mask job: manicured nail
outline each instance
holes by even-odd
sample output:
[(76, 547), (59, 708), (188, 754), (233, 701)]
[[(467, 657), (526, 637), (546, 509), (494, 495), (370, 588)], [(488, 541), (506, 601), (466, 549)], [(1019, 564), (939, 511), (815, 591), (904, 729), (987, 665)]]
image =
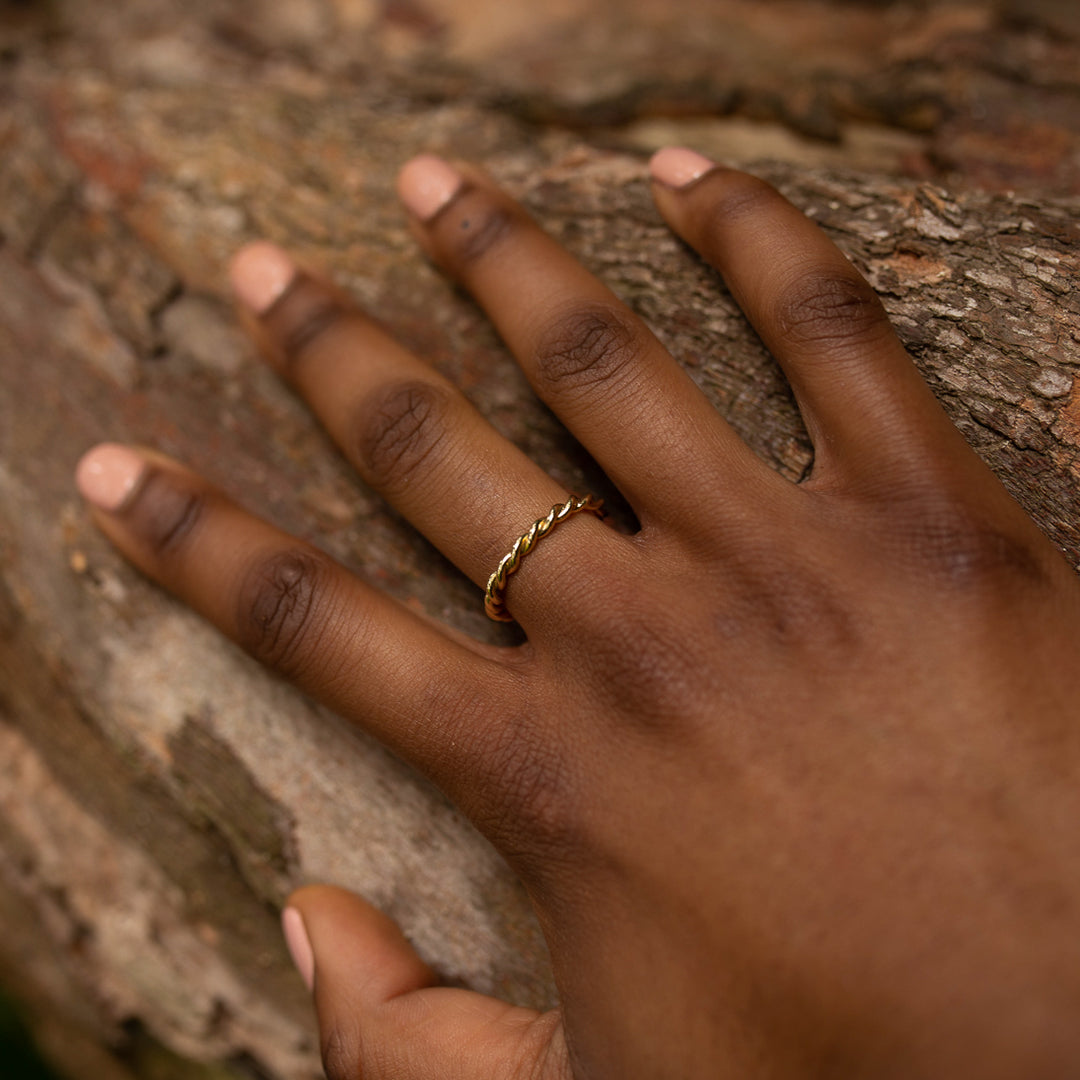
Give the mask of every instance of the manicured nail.
[(116, 512), (127, 502), (144, 472), (146, 464), (143, 458), (126, 446), (115, 444), (101, 444), (86, 453), (79, 462), (76, 469), (76, 483), (79, 491), (86, 500), (100, 509), (109, 512)]
[(239, 299), (256, 315), (263, 315), (280, 298), (295, 278), (297, 270), (293, 261), (281, 248), (267, 241), (256, 241), (246, 246), (234, 255), (229, 268), (229, 274), (233, 288)]
[(398, 177), (397, 186), (399, 197), (409, 211), (422, 222), (428, 222), (450, 203), (462, 186), (463, 178), (458, 171), (442, 159), (425, 153), (409, 161), (402, 169)]
[(716, 167), (715, 163), (695, 151), (680, 147), (668, 147), (660, 150), (651, 158), (650, 171), (653, 178), (663, 184), (676, 189), (688, 186)]
[(281, 921), (287, 946), (294, 963), (309, 991), (313, 990), (315, 964), (314, 953), (300, 911), (291, 907), (286, 907), (282, 913)]

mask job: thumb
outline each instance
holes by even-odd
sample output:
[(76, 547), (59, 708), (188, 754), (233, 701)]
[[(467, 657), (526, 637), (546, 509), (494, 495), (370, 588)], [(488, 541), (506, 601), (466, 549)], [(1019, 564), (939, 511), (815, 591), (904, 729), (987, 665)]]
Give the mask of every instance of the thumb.
[(309, 886), (294, 893), (281, 917), (286, 939), (296, 965), (314, 995), (324, 1067), (328, 1080), (493, 1080), (569, 1080), (571, 1072), (559, 1013), (518, 1008), (471, 991), (436, 987), (436, 978), (408, 943), (396, 923), (354, 894), (330, 886)]

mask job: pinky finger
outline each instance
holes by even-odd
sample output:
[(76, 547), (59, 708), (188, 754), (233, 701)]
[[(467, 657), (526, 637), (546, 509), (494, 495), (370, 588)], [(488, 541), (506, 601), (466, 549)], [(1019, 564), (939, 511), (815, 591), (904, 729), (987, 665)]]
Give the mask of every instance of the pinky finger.
[(833, 469), (874, 482), (919, 468), (928, 457), (975, 465), (975, 459), (934, 398), (893, 329), (881, 302), (866, 280), (824, 232), (769, 184), (746, 173), (716, 165), (684, 148), (668, 148), (655, 155), (651, 165), (656, 203), (671, 227), (721, 273), (737, 302), (787, 375), (816, 449), (815, 477), (824, 477)]
[(434, 975), (417, 955), (394, 922), (354, 894), (328, 886), (310, 886), (293, 894), (282, 919), (291, 954), (315, 998), (324, 1067), (329, 1080), (517, 1080), (570, 1080), (569, 1064), (558, 1013), (541, 1014), (468, 991), (436, 987)]

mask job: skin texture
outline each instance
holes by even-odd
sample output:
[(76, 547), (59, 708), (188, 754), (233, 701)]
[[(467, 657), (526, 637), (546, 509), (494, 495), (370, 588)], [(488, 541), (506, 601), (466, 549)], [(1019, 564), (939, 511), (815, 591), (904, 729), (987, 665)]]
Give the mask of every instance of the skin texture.
[[(299, 965), (312, 984), (329, 1080), (630, 1080), (810, 1077), (1063, 1077), (1080, 1071), (1080, 581), (951, 426), (911, 363), (868, 285), (820, 231), (764, 182), (725, 168), (703, 169), (682, 187), (653, 180), (658, 209), (673, 229), (716, 267), (790, 380), (817, 450), (811, 478), (796, 486), (770, 471), (740, 441), (641, 322), (480, 173), (423, 160), (407, 167), (401, 184), (422, 249), (485, 307), (538, 393), (602, 465), (639, 517), (641, 532), (625, 537), (586, 513), (559, 526), (523, 562), (506, 596), (527, 641), (501, 650), (463, 639), (399, 606), (310, 548), (250, 515), (180, 465), (149, 454), (120, 507), (94, 511), (102, 529), (131, 560), (263, 660), (378, 737), (437, 781), (511, 862), (528, 888), (550, 944), (562, 1008), (544, 1016), (461, 990), (441, 988), (392, 923), (360, 899), (326, 885), (293, 896), (286, 924)], [(266, 309), (247, 313), (268, 361), (309, 403), (359, 472), (480, 586), (525, 526), (568, 493), (493, 430), (458, 391), (321, 281), (296, 272)], [(249, 251), (234, 268), (241, 295), (256, 262)]]

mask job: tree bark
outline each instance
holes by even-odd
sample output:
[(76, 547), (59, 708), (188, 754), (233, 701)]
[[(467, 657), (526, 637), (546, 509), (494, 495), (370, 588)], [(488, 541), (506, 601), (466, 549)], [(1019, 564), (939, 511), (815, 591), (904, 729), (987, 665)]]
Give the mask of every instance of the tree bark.
[[(423, 149), (481, 161), (654, 328), (721, 412), (764, 459), (794, 481), (810, 468), (811, 449), (784, 381), (717, 278), (664, 229), (649, 200), (641, 152), (662, 133), (697, 131), (715, 146), (730, 132), (727, 159), (746, 165), (759, 136), (719, 122), (766, 100), (788, 127), (811, 76), (783, 72), (784, 36), (763, 21), (744, 27), (774, 72), (743, 83), (743, 106), (719, 106), (720, 83), (661, 77), (642, 57), (670, 55), (689, 35), (651, 2), (620, 6), (623, 42), (603, 64), (582, 45), (563, 4), (537, 3), (528, 24), (488, 27), (463, 4), (194, 3), (180, 27), (172, 3), (12, 7), (0, 72), (0, 841), (0, 979), (26, 1006), (49, 1053), (70, 1076), (262, 1077), (283, 1080), (319, 1075), (310, 1006), (280, 942), (275, 914), (290, 889), (309, 879), (339, 882), (385, 907), (445, 978), (538, 1006), (554, 1000), (541, 937), (513, 876), (440, 794), (366, 738), (268, 675), (123, 563), (89, 525), (69, 478), (79, 454), (100, 439), (141, 442), (181, 458), (281, 526), (312, 541), (407, 603), (488, 641), (514, 634), (485, 620), (477, 591), (351, 475), (306, 412), (260, 364), (232, 320), (221, 268), (242, 241), (268, 236), (334, 275), (361, 303), (460, 385), (494, 424), (571, 489), (616, 493), (532, 394), (478, 310), (419, 258), (391, 195), (397, 165)], [(961, 121), (945, 111), (927, 121), (896, 108), (882, 171), (853, 170), (838, 144), (809, 144), (776, 128), (798, 160), (753, 165), (822, 225), (877, 287), (905, 342), (954, 421), (1074, 566), (1080, 566), (1080, 243), (1068, 124), (1056, 128), (1061, 156), (1003, 170), (1016, 192), (973, 187), (968, 179), (1001, 181), (1004, 139), (967, 171), (932, 150)], [(870, 92), (856, 47), (813, 74), (841, 128), (898, 95), (919, 56), (945, 101), (949, 55), (985, 89), (994, 76), (977, 62), (996, 33), (1018, 58), (1037, 39), (1062, 71), (1069, 39), (991, 19), (984, 4), (923, 13), (923, 44)], [(695, 64), (725, 49), (724, 22), (748, 12), (734, 3), (696, 6)], [(1012, 76), (1027, 109), (1077, 90), (1043, 71)], [(853, 5), (787, 4), (806, 24)], [(872, 4), (858, 15), (866, 37), (885, 14)]]

